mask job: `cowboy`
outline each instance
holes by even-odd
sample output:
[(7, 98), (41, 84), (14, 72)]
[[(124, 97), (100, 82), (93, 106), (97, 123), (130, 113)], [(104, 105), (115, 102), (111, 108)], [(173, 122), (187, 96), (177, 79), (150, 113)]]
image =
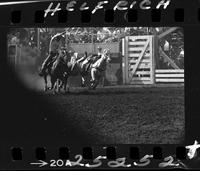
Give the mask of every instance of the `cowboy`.
[(78, 53), (76, 52), (72, 52), (71, 54), (71, 58), (70, 63), (72, 63), (72, 66), (71, 71), (72, 71), (77, 61), (78, 55)]
[(95, 82), (95, 73), (97, 73), (97, 71), (100, 71), (100, 74), (103, 74), (101, 75), (104, 79), (105, 77), (105, 72), (104, 72), (106, 69), (106, 65), (107, 64), (103, 63), (105, 59), (106, 61), (106, 63), (110, 61), (110, 58), (108, 54), (110, 49), (104, 49), (104, 50), (101, 55), (101, 58), (95, 62), (92, 66), (91, 71), (91, 80), (90, 80), (93, 86)]
[(93, 60), (95, 60), (94, 57), (98, 57), (96, 58), (99, 59), (101, 57), (102, 53), (102, 48), (100, 47), (97, 48), (98, 50), (97, 56), (95, 55), (91, 55), (88, 57), (86, 53), (85, 56), (84, 56), (78, 60), (77, 59), (77, 63), (82, 62), (83, 60), (82, 67), (86, 64), (92, 61)]
[(41, 73), (39, 74), (43, 74), (47, 68), (48, 70), (49, 68), (55, 60), (59, 54), (59, 50), (60, 50), (64, 43), (63, 39), (64, 40), (65, 40), (64, 37), (65, 32), (61, 33), (60, 33), (53, 36), (50, 41), (49, 46), (49, 54), (48, 56), (43, 63), (41, 69)]
[(102, 48), (100, 47), (97, 48), (98, 51), (97, 56), (99, 56), (99, 58), (102, 54)]
[(76, 62), (78, 54), (77, 52), (71, 51), (70, 56), (71, 54), (71, 57), (70, 62), (74, 64)]
[[(103, 49), (105, 50), (101, 53), (100, 54), (98, 57), (100, 58), (98, 58), (99, 60), (102, 56), (103, 57), (105, 58), (109, 50), (110, 49)], [(102, 61), (98, 60), (94, 65), (93, 63), (93, 68), (98, 67), (99, 67), (99, 66), (101, 62)]]
[(103, 53), (102, 48), (100, 47), (98, 47), (97, 50), (98, 51), (96, 55), (95, 53), (93, 56), (93, 62), (94, 62), (101, 58), (101, 57)]

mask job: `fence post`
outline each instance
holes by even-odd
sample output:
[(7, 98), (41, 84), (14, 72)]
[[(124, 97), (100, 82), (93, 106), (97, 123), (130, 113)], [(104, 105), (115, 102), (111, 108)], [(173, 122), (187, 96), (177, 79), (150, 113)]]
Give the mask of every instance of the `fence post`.
[(37, 28), (37, 45), (38, 51), (40, 48), (40, 30), (41, 29)]
[(94, 55), (95, 50), (94, 37), (94, 33), (92, 31), (92, 52)]
[(129, 53), (128, 52), (129, 40), (129, 36), (126, 36), (125, 39), (125, 53), (124, 57), (125, 61), (125, 83), (128, 84), (129, 84), (129, 71), (128, 73), (129, 68), (128, 57)]
[(154, 82), (153, 81), (154, 85), (156, 82), (155, 73), (156, 75), (155, 71), (158, 66), (159, 68), (159, 50), (158, 37), (159, 36), (155, 35), (153, 37), (153, 62), (152, 60), (153, 64), (153, 68)]
[(122, 41), (122, 46), (121, 44), (122, 52), (122, 74), (123, 84), (126, 84), (126, 80), (125, 76), (126, 78), (125, 64), (125, 38), (123, 38)]

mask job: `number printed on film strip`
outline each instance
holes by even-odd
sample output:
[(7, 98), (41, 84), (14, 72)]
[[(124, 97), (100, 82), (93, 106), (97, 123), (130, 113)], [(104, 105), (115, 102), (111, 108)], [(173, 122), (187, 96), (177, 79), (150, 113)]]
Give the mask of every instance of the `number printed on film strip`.
[(138, 169), (173, 169), (195, 169), (200, 168), (199, 104), (200, 90), (199, 50), (200, 34), (200, 0), (174, 0), (44, 0), (24, 0), (8, 1), (2, 0), (0, 4), (0, 67), (1, 79), (0, 88), (1, 92), (0, 139), (0, 169), (4, 170), (61, 169), (81, 168)]

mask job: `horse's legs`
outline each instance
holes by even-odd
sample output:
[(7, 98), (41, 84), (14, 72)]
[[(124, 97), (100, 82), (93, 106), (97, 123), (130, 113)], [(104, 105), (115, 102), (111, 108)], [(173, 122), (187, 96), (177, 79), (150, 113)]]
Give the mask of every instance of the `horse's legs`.
[(43, 78), (44, 78), (45, 85), (44, 90), (45, 91), (49, 90), (48, 89), (48, 83), (47, 78), (47, 74), (45, 74)]
[(50, 81), (51, 79), (51, 91), (54, 87), (55, 82), (53, 77), (51, 75)]
[(67, 91), (69, 94), (69, 86), (67, 86), (68, 81), (68, 77), (67, 76), (64, 80), (64, 90), (65, 94)]
[(99, 80), (101, 79), (97, 78), (92, 84), (92, 88), (94, 91), (99, 83)]
[[(95, 89), (97, 85), (96, 84), (96, 76), (97, 70), (94, 68), (92, 68), (91, 71), (91, 82), (90, 80), (91, 84), (91, 88), (94, 89)], [(97, 82), (97, 84), (98, 84), (98, 83)]]
[(57, 79), (57, 83), (56, 81), (57, 85), (57, 92), (60, 92), (61, 87), (62, 89), (62, 84), (63, 84), (61, 80)]
[(100, 74), (99, 79), (100, 81), (101, 79), (101, 86), (104, 87), (105, 85), (105, 72), (104, 72)]
[(59, 83), (59, 88), (63, 88), (64, 84), (64, 82), (60, 80)]
[(81, 76), (82, 81), (81, 84), (82, 87), (85, 87), (85, 80), (84, 76)]
[(94, 82), (95, 80), (95, 74), (96, 70), (97, 69), (93, 68), (91, 70), (91, 82)]
[(54, 92), (55, 92), (59, 93), (60, 91), (61, 86), (62, 88), (62, 80), (61, 80), (57, 78), (56, 80), (55, 78), (55, 83)]
[(105, 77), (103, 75), (101, 78), (101, 86), (104, 87), (105, 86), (104, 82), (105, 84)]
[(55, 79), (54, 82), (54, 88), (53, 91), (55, 95), (59, 90), (57, 89), (59, 89), (58, 80), (59, 79)]
[(55, 95), (56, 92), (55, 89), (56, 91), (56, 86), (55, 82), (56, 84), (56, 80), (52, 75), (51, 78), (51, 90), (53, 90)]

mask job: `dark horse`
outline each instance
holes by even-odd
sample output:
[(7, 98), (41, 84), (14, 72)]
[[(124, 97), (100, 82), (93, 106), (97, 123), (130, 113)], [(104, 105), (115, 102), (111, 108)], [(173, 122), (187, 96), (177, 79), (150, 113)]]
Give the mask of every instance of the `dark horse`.
[[(43, 77), (45, 85), (44, 90), (45, 91), (49, 90), (47, 89), (52, 89), (53, 87), (52, 83), (54, 83), (55, 75), (58, 75), (60, 78), (60, 76), (63, 71), (63, 67), (64, 63), (66, 63), (66, 60), (70, 58), (70, 54), (65, 50), (62, 50), (62, 56), (61, 53), (56, 57), (54, 57), (54, 58), (48, 65), (47, 69), (43, 72), (40, 71), (39, 74), (39, 76)], [(52, 86), (48, 87), (48, 82), (47, 78), (49, 74), (51, 80), (50, 83), (51, 81), (51, 85)], [(55, 72), (52, 72), (52, 68), (56, 68), (60, 68), (60, 69), (56, 69)], [(58, 63), (58, 67), (56, 67), (56, 66)], [(59, 66), (63, 66), (61, 68)], [(63, 64), (61, 64), (62, 62)], [(66, 58), (63, 58), (64, 57)]]
[(107, 55), (107, 51), (103, 54), (101, 58), (98, 59), (94, 57), (93, 60), (89, 60), (83, 67), (82, 64), (85, 61), (73, 63), (69, 61), (71, 59), (70, 55), (66, 50), (64, 54), (63, 52), (62, 55), (59, 55), (53, 64), (52, 67), (48, 70), (44, 76), (45, 84), (45, 89), (46, 91), (47, 83), (47, 76), (49, 73), (51, 80), (51, 89), (53, 89), (55, 94), (56, 90), (59, 92), (61, 87), (64, 87), (64, 91), (66, 92), (66, 89), (67, 81), (70, 76), (74, 76), (81, 75), (82, 79), (82, 85), (86, 84), (85, 83), (85, 76), (91, 74), (92, 79), (91, 84), (89, 87), (91, 89), (95, 89), (98, 84), (100, 78), (102, 74), (105, 70), (106, 63), (110, 61), (110, 57)]
[[(71, 57), (70, 58), (68, 54), (67, 51), (65, 55), (60, 55), (53, 64), (50, 74), (51, 78), (51, 89), (53, 89), (55, 94), (56, 91), (59, 92), (60, 90), (60, 88), (64, 87), (64, 91), (66, 92), (67, 81), (69, 77), (70, 76), (74, 76), (81, 75), (82, 79), (82, 86), (85, 86), (85, 78), (89, 73), (89, 69), (92, 64), (95, 60), (95, 57), (94, 57), (90, 60), (83, 66), (82, 65), (82, 64), (86, 59), (80, 62), (75, 62), (75, 63), (70, 61)], [(86, 57), (87, 59), (87, 53), (85, 53)], [(68, 90), (69, 92), (69, 89)]]
[[(65, 53), (60, 54), (57, 58), (53, 64), (51, 68), (50, 74), (51, 80), (51, 89), (53, 89), (55, 94), (56, 90), (57, 88), (57, 92), (58, 90), (59, 92), (62, 85), (65, 81), (65, 77), (66, 73), (67, 63), (69, 62), (70, 58), (69, 53), (66, 51), (63, 52)], [(65, 86), (65, 90), (66, 92), (66, 88)]]

